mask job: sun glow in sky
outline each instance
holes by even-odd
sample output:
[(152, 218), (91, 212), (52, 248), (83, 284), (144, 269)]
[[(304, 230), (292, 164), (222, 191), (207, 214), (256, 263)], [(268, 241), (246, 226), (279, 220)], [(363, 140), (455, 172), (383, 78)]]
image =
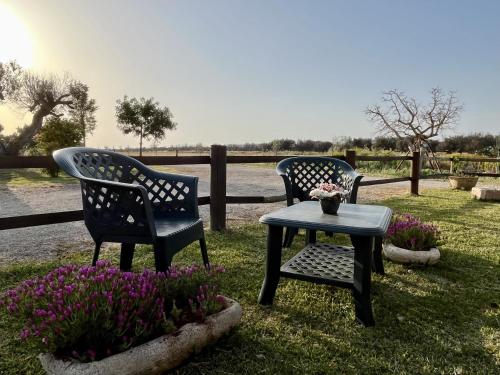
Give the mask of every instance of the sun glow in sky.
[(0, 61), (4, 62), (6, 61), (15, 60), (23, 67), (28, 68), (32, 66), (33, 60), (33, 45), (31, 36), (29, 30), (21, 20), (7, 5), (0, 3)]
[[(153, 98), (170, 109), (178, 126), (160, 145), (261, 142), (279, 138), (328, 140), (338, 136), (372, 137), (377, 134), (364, 113), (366, 106), (378, 103), (383, 90), (399, 89), (425, 103), (430, 89), (439, 86), (445, 91), (456, 90), (465, 107), (455, 133), (485, 132), (498, 133), (500, 126), (500, 21), (500, 1), (410, 0), (345, 1), (341, 0), (264, 0), (244, 1), (222, 0), (205, 1), (201, 0), (0, 0), (0, 62), (15, 59), (24, 67), (61, 75), (67, 72), (74, 78), (87, 84), (98, 105), (96, 131), (88, 140), (88, 145), (99, 147), (136, 146), (139, 140), (129, 135), (123, 135), (116, 126), (115, 110), (116, 100), (124, 96)], [(6, 104), (0, 107), (0, 122), (9, 134), (28, 121), (24, 114), (6, 110)]]

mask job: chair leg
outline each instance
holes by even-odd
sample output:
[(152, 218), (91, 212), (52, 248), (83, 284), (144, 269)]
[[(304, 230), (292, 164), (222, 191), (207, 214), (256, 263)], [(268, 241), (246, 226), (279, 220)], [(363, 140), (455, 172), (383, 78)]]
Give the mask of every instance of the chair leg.
[(164, 244), (160, 242), (155, 244), (154, 245), (155, 266), (157, 272), (165, 272), (171, 265), (173, 254), (170, 253)]
[(102, 243), (102, 241), (96, 241), (95, 244), (95, 250), (93, 255), (92, 266), (95, 266), (97, 261), (99, 257), (99, 254)]
[(286, 248), (290, 248), (292, 244), (293, 240), (295, 236), (298, 232), (298, 230), (294, 228), (288, 228), (287, 226), (285, 233), (285, 238), (283, 242), (283, 247)]
[(209, 269), (210, 269), (210, 265), (207, 250), (206, 241), (204, 235), (199, 241), (201, 251), (202, 259), (203, 257), (203, 262), (206, 268)]
[(121, 245), (120, 264), (120, 269), (123, 271), (130, 271), (132, 264), (133, 257), (134, 253), (135, 244), (126, 243), (122, 243)]
[(374, 245), (372, 255), (372, 270), (377, 273), (383, 275), (385, 274), (383, 262), (382, 257), (382, 244), (383, 240), (382, 237), (375, 237), (374, 241)]

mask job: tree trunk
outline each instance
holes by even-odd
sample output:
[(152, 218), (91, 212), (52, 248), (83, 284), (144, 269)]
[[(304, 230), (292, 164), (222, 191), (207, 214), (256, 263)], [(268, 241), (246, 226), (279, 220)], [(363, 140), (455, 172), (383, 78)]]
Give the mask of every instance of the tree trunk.
[(140, 152), (139, 156), (142, 157), (142, 152), (143, 136), (143, 132), (141, 128), (140, 139)]
[(82, 114), (80, 118), (80, 120), (82, 127), (83, 146), (84, 148), (86, 145), (86, 127), (85, 120), (83, 114)]
[(52, 109), (42, 108), (36, 111), (33, 117), (32, 121), (30, 125), (26, 125), (22, 128), (17, 131), (16, 133), (5, 138), (4, 142), (0, 148), (0, 155), (9, 155), (14, 156), (19, 155), (23, 148), (31, 143), (35, 135), (39, 132), (42, 127), (44, 117), (48, 115)]

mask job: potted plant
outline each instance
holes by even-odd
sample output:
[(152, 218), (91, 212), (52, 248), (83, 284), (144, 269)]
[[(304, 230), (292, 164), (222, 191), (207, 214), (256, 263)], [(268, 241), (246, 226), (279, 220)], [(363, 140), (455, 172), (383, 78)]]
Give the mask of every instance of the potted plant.
[(179, 365), (192, 354), (220, 337), (238, 324), (241, 318), (241, 306), (236, 302), (218, 294), (217, 283), (218, 274), (223, 271), (223, 267), (214, 267), (210, 270), (195, 265), (183, 268), (172, 267), (165, 274), (146, 270), (140, 273), (122, 272), (105, 261), (98, 261), (95, 267), (69, 265), (55, 269), (44, 276), (25, 281), (15, 288), (6, 292), (0, 302), (12, 315), (25, 321), (20, 338), (35, 343), (44, 354), (39, 355), (42, 366), (48, 374), (157, 374)]
[(318, 187), (310, 192), (310, 197), (319, 200), (323, 212), (326, 214), (336, 215), (342, 199), (348, 195), (348, 192), (341, 187), (335, 184), (329, 183), (320, 183)]
[(439, 230), (435, 225), (424, 223), (419, 219), (409, 214), (394, 215), (389, 226), (386, 236), (383, 248), (383, 254), (388, 259), (398, 263), (409, 264), (413, 263), (418, 264), (431, 265), (437, 263), (440, 257), (440, 253), (437, 247), (439, 239)]
[(477, 184), (479, 176), (470, 175), (475, 171), (471, 171), (459, 169), (463, 164), (458, 157), (453, 158), (453, 163), (457, 168), (455, 173), (448, 177), (450, 185), (452, 189), (466, 190), (470, 191)]

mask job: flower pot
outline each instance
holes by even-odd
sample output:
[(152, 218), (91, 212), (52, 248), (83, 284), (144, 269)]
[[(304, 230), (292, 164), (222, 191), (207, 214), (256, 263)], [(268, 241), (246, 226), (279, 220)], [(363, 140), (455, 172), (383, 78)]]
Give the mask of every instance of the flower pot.
[(323, 213), (332, 215), (336, 215), (339, 207), (340, 205), (340, 199), (330, 198), (322, 198), (321, 200), (320, 198), (320, 203)]
[(449, 182), (452, 189), (471, 190), (476, 184), (478, 180), (478, 176), (449, 176)]
[(204, 323), (190, 323), (183, 326), (177, 331), (171, 334), (165, 335), (121, 353), (94, 362), (82, 363), (75, 360), (68, 360), (58, 359), (53, 354), (39, 354), (40, 361), (47, 374), (97, 375), (119, 375), (160, 374), (179, 365), (192, 354), (199, 351), (209, 344), (214, 342), (234, 327), (239, 324), (242, 314), (241, 306), (235, 301), (225, 297), (227, 307), (221, 311), (208, 317)]
[(437, 263), (440, 258), (440, 251), (436, 248), (431, 248), (430, 250), (420, 251), (409, 250), (401, 248), (389, 243), (383, 244), (383, 255), (388, 259), (394, 262), (404, 264), (415, 264), (432, 265)]

